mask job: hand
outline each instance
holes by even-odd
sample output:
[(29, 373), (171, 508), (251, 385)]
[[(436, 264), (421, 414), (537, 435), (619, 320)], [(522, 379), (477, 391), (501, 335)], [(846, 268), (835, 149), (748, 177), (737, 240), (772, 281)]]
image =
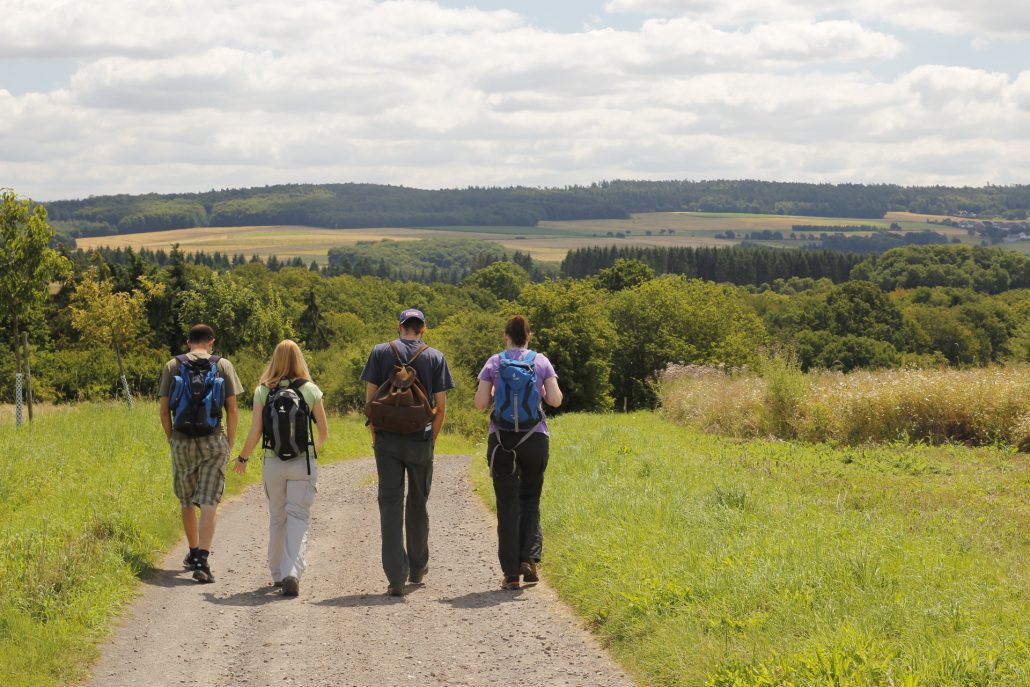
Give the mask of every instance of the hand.
[(238, 474), (245, 474), (248, 465), (246, 462), (242, 462), (238, 460), (234, 460), (235, 465), (234, 466), (234, 471)]

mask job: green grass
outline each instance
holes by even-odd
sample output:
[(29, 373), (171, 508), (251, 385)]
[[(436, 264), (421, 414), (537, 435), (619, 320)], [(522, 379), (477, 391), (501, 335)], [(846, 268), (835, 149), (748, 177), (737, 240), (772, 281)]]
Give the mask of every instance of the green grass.
[[(42, 417), (20, 430), (7, 423), (0, 426), (0, 683), (8, 687), (42, 687), (66, 684), (83, 678), (118, 609), (135, 595), (140, 577), (159, 556), (182, 537), (178, 503), (172, 492), (169, 451), (158, 421), (156, 403), (140, 403), (132, 412), (119, 405), (81, 405)], [(372, 454), (362, 417), (330, 417), (330, 439), (319, 459), (328, 462)], [(261, 470), (254, 465), (243, 478), (230, 471), (225, 492), (233, 495), (260, 478)], [(439, 452), (461, 452), (468, 449), (465, 440), (445, 436), (440, 439)], [(250, 416), (241, 417), (238, 450)]]
[[(1030, 467), (1026, 455), (999, 450), (937, 447), (832, 448), (824, 444), (726, 440), (673, 424), (650, 412), (628, 415), (570, 415), (557, 418), (542, 506), (545, 535), (545, 575), (642, 684), (754, 687), (817, 685), (861, 686), (1030, 685), (1030, 590)], [(482, 461), (475, 461), (473, 475), (481, 493), (490, 491)]]

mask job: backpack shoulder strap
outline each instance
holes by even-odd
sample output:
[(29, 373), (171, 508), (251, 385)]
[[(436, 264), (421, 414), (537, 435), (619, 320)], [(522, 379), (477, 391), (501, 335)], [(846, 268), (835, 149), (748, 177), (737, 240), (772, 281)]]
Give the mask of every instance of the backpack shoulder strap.
[(528, 350), (522, 359), (525, 363), (531, 364), (533, 363), (537, 355), (536, 351)]
[(407, 364), (409, 365), (413, 364), (418, 357), (426, 350), (430, 347), (424, 343), (423, 343), (410, 359)]
[(507, 350), (503, 350), (505, 351), (501, 351), (498, 355), (499, 360), (511, 360), (511, 358)]
[(180, 354), (176, 355), (174, 359), (178, 361), (180, 365), (181, 370), (181, 366), (187, 364), (189, 361), (187, 354)]
[(308, 383), (308, 380), (300, 378), (296, 378), (287, 387), (299, 393), (300, 388), (305, 384)]
[(399, 350), (396, 345), (394, 341), (390, 341), (389, 345), (391, 349), (394, 354), (398, 364), (405, 364)]
[(221, 360), (221, 356), (215, 355), (210, 355), (208, 361), (209, 359), (209, 363), (213, 366), (217, 366), (217, 363)]

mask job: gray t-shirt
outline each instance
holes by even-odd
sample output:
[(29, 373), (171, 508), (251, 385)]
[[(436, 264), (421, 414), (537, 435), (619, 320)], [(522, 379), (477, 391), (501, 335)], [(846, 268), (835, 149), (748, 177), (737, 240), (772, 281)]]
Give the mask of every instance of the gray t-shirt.
[[(415, 360), (413, 366), (429, 398), (431, 404), (435, 405), (434, 394), (448, 391), (456, 387), (443, 354), (437, 349), (430, 347)], [(388, 380), (398, 361), (389, 343), (383, 343), (374, 347), (359, 378), (378, 387)], [(413, 341), (396, 339), (394, 343), (400, 351), (405, 361), (409, 360), (422, 345), (421, 341)], [(425, 432), (421, 433), (421, 438), (430, 438), (432, 425), (428, 425)]]

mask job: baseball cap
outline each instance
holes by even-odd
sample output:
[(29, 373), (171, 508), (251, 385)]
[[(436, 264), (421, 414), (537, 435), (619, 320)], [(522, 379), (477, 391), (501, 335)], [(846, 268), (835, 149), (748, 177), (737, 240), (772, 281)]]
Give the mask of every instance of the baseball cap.
[(401, 324), (410, 319), (417, 319), (424, 323), (426, 322), (425, 317), (421, 310), (410, 308), (400, 312), (399, 321)]

